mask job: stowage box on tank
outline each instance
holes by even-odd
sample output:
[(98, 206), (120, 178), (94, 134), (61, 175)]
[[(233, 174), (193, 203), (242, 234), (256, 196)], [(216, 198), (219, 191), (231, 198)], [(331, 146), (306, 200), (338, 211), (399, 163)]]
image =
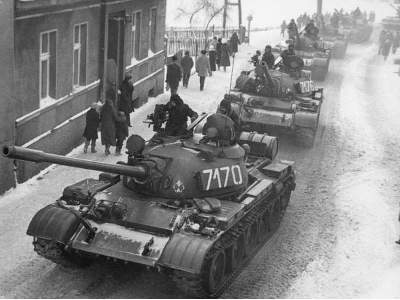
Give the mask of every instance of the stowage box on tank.
[[(57, 201), (43, 208), (36, 213), (29, 225), (27, 234), (33, 237), (34, 250), (40, 255), (57, 263), (65, 265), (87, 263), (98, 257), (108, 257), (122, 261), (138, 263), (164, 271), (191, 297), (214, 297), (221, 294), (246, 263), (271, 236), (278, 227), (295, 186), (293, 162), (275, 160), (278, 145), (275, 138), (265, 136), (270, 142), (266, 143), (249, 140), (247, 134), (236, 142), (221, 140), (216, 136), (209, 138), (204, 127), (212, 116), (202, 115), (191, 125), (185, 138), (157, 136), (146, 143), (138, 136), (130, 136), (127, 162), (114, 165), (60, 156), (14, 146), (3, 146), (3, 155), (9, 158), (40, 162), (47, 162), (106, 172), (100, 174), (99, 179), (86, 179), (65, 188), (64, 193)], [(219, 115), (213, 115), (214, 120), (224, 119)]]

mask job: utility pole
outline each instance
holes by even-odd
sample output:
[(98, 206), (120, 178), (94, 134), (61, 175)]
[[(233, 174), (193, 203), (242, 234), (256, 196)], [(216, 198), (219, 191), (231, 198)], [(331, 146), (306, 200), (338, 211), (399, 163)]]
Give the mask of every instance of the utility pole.
[(322, 15), (322, 4), (323, 0), (317, 0), (317, 15), (320, 16)]
[(228, 7), (231, 6), (237, 6), (238, 8), (238, 28), (240, 29), (242, 25), (242, 11), (241, 0), (235, 0), (238, 2), (229, 2), (229, 0), (224, 0), (223, 22), (223, 37), (225, 37), (226, 31), (227, 13)]

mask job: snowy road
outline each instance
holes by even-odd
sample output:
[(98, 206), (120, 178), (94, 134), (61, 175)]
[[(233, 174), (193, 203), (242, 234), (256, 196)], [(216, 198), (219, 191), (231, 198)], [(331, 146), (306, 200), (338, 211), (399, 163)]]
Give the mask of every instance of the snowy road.
[[(282, 137), (280, 157), (296, 161), (297, 187), (280, 228), (271, 240), (265, 245), (223, 296), (230, 298), (321, 297), (400, 297), (400, 247), (393, 243), (399, 234), (398, 216), (400, 183), (398, 172), (400, 165), (400, 137), (398, 133), (400, 126), (400, 86), (396, 68), (390, 61), (382, 64), (382, 58), (376, 56), (376, 45), (370, 44), (349, 46), (347, 59), (332, 61), (330, 72), (324, 84), (326, 95), (319, 131), (314, 149), (297, 148), (287, 137)], [(132, 265), (115, 265), (111, 263), (97, 263), (85, 269), (65, 269), (37, 256), (32, 250), (31, 239), (25, 233), (28, 223), (35, 212), (58, 197), (64, 186), (90, 176), (96, 176), (96, 172), (54, 166), (48, 173), (21, 186), (0, 198), (0, 297), (12, 298), (181, 298), (173, 284), (169, 283), (163, 275)], [(206, 81), (206, 92), (198, 92), (198, 79), (193, 76), (190, 88), (181, 92), (182, 97), (196, 111), (213, 111), (229, 85), (230, 73), (218, 72)], [(152, 132), (141, 122), (152, 110), (155, 103), (168, 101), (166, 97), (158, 97), (133, 114), (134, 132), (149, 137)], [(264, 48), (267, 40), (277, 40), (276, 32), (256, 33), (253, 38), (256, 48)], [(240, 71), (253, 49), (243, 47), (236, 60), (236, 73)], [(105, 159), (102, 153), (88, 154), (86, 158), (114, 162), (120, 159), (112, 156)], [(70, 155), (82, 158), (81, 148)]]

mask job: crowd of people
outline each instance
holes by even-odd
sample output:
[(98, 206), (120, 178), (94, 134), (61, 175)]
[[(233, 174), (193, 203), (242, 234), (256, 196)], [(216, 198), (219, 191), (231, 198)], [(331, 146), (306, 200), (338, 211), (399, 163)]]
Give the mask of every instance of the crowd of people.
[(172, 62), (167, 67), (167, 71), (166, 80), (167, 90), (171, 89), (171, 95), (177, 94), (178, 89), (181, 81), (184, 88), (188, 88), (192, 72), (193, 67), (199, 78), (200, 87), (200, 91), (204, 90), (206, 78), (212, 76), (213, 72), (218, 71), (222, 68), (225, 72), (231, 64), (231, 57), (235, 55), (238, 51), (238, 46), (241, 44), (237, 33), (235, 31), (229, 40), (229, 41), (225, 38), (214, 37), (208, 44), (206, 49), (202, 50), (199, 56), (194, 61), (190, 54), (189, 50), (184, 51), (184, 55), (180, 61), (179, 60), (177, 55), (172, 56)]
[(84, 153), (88, 152), (89, 144), (91, 147), (91, 152), (96, 154), (96, 142), (98, 138), (98, 132), (100, 129), (101, 141), (102, 145), (104, 145), (106, 156), (111, 154), (110, 147), (114, 146), (116, 147), (115, 154), (120, 156), (124, 140), (128, 137), (129, 133), (128, 127), (131, 127), (130, 118), (130, 113), (134, 111), (134, 104), (132, 99), (134, 89), (131, 75), (126, 75), (119, 88), (118, 93), (118, 97), (117, 100), (113, 89), (106, 92), (106, 100), (103, 105), (99, 102), (93, 103), (86, 114), (86, 125), (82, 136), (85, 138), (84, 149)]

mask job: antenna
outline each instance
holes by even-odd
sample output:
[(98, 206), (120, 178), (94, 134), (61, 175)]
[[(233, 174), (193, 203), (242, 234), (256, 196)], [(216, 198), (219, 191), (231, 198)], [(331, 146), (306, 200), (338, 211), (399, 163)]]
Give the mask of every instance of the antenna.
[(228, 94), (230, 95), (232, 87), (231, 88), (232, 84), (232, 81), (234, 69), (235, 63), (235, 56), (236, 56), (234, 53), (233, 58), (233, 59), (231, 71), (230, 81), (229, 90)]

